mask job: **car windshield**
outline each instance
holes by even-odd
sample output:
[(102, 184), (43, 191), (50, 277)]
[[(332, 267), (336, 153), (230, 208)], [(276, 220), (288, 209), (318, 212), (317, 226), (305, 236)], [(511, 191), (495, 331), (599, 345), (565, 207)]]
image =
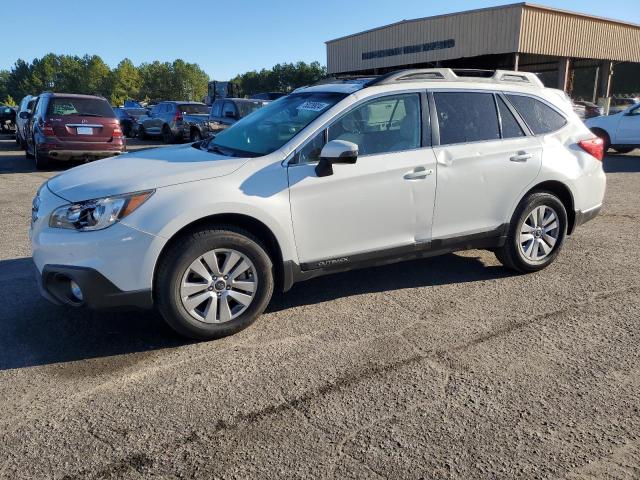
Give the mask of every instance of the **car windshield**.
[(267, 103), (260, 101), (245, 101), (241, 102), (237, 102), (236, 104), (238, 108), (241, 119), (242, 118), (259, 109), (266, 105)]
[(217, 135), (208, 145), (209, 150), (237, 152), (235, 154), (251, 156), (261, 156), (269, 154), (280, 148), (284, 145), (320, 115), (346, 97), (346, 93), (332, 93), (322, 92), (306, 93), (302, 92), (284, 97), (267, 105), (250, 115), (242, 119)]
[(113, 110), (106, 100), (95, 98), (73, 98), (55, 97), (50, 99), (47, 109), (47, 115), (60, 116), (74, 115), (83, 116), (89, 116), (115, 118)]
[(204, 104), (183, 104), (178, 106), (181, 113), (186, 114), (209, 114), (209, 107)]

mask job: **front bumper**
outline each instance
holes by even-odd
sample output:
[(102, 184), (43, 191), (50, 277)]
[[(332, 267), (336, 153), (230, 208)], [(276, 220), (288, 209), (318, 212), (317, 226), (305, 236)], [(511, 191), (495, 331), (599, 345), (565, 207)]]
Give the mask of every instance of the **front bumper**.
[[(153, 308), (153, 302), (151, 289), (147, 289), (126, 292), (121, 290), (99, 272), (93, 269), (84, 267), (56, 265), (45, 265), (41, 274), (36, 270), (36, 278), (41, 295), (55, 305), (85, 306), (92, 309), (99, 309), (123, 307), (131, 307), (145, 309)], [(76, 297), (70, 287), (72, 281), (78, 285), (82, 293), (82, 298)]]

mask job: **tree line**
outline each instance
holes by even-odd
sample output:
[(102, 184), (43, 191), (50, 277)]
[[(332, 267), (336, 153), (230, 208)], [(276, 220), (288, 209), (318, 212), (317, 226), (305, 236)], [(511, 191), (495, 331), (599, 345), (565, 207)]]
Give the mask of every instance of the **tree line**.
[[(51, 53), (30, 62), (19, 59), (10, 70), (0, 70), (0, 103), (13, 105), (29, 94), (35, 95), (44, 91), (98, 95), (105, 97), (114, 105), (121, 105), (127, 99), (154, 101), (170, 99), (201, 101), (207, 96), (209, 77), (198, 65), (178, 59), (172, 62), (159, 62), (143, 63), (137, 66), (126, 57), (114, 68), (110, 68), (99, 55), (71, 56)], [(326, 69), (317, 62), (281, 63), (270, 69), (264, 69), (241, 74), (232, 79), (234, 93), (238, 96), (247, 96), (261, 92), (289, 92), (301, 86), (313, 84), (326, 75)]]
[(113, 70), (97, 55), (79, 57), (67, 55), (58, 55), (50, 53), (41, 58), (34, 59), (30, 64), (20, 58), (10, 70), (0, 71), (0, 100), (4, 99), (18, 101), (28, 94), (37, 94), (43, 91), (100, 95), (110, 100), (113, 104), (118, 105), (128, 98), (141, 99), (157, 99), (176, 98), (188, 100), (200, 100), (206, 95), (209, 77), (198, 65), (178, 59), (172, 62), (158, 62), (146, 63), (136, 66), (128, 59), (123, 59)]

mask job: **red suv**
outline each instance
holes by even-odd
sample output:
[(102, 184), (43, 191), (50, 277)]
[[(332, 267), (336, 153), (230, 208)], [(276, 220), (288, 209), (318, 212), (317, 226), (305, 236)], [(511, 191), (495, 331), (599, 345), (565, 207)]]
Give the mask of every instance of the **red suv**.
[(106, 99), (94, 96), (69, 94), (45, 93), (39, 95), (32, 114), (25, 112), (20, 113), (21, 118), (29, 119), (26, 138), (26, 158), (34, 158), (37, 169), (46, 168), (50, 160), (93, 160), (121, 154), (126, 151), (126, 143), (118, 119)]

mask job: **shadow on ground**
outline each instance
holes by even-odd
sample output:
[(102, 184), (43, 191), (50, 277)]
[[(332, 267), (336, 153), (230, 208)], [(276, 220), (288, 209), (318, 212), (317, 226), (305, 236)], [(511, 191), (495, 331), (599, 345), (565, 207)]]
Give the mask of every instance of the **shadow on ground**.
[[(10, 369), (176, 347), (189, 343), (172, 332), (156, 312), (134, 311), (96, 311), (53, 306), (38, 296), (31, 258), (0, 261), (0, 288), (3, 300), (0, 306), (0, 370)], [(275, 295), (267, 312), (275, 312), (303, 305), (310, 305), (359, 294), (455, 283), (471, 282), (499, 278), (510, 275), (503, 267), (486, 267), (478, 259), (453, 255), (327, 276), (296, 285), (289, 293)]]
[(604, 160), (604, 169), (606, 173), (635, 173), (640, 172), (640, 156), (624, 155), (607, 155)]

